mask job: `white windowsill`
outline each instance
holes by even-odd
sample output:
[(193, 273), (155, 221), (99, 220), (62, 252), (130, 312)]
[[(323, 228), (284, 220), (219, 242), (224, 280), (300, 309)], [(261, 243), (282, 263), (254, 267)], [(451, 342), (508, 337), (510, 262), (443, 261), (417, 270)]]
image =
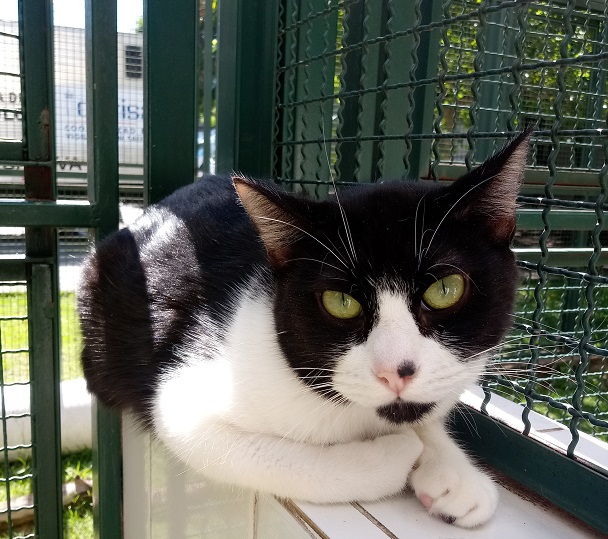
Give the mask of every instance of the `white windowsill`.
[[(529, 436), (564, 454), (571, 441), (571, 432), (567, 427), (551, 419), (531, 410), (528, 417), (531, 424), (531, 429)], [(583, 432), (579, 432), (580, 437), (574, 453), (577, 459), (590, 465), (608, 471), (608, 444), (602, 442)], [(487, 411), (491, 417), (505, 424), (519, 432), (523, 432), (524, 426), (521, 416), (523, 410), (522, 406), (496, 394), (492, 394), (491, 399), (487, 406)], [(460, 400), (478, 411), (485, 396), (482, 389), (477, 385), (464, 392)]]
[[(413, 538), (430, 539), (510, 539), (514, 537), (542, 539), (570, 539), (604, 537), (540, 498), (523, 491), (506, 478), (496, 474), (500, 492), (499, 508), (489, 523), (477, 529), (466, 530), (429, 516), (413, 494), (409, 493), (376, 503), (320, 505), (291, 501), (280, 501), (271, 496), (258, 494), (213, 483), (193, 473), (167, 454), (164, 448), (138, 429), (128, 416), (123, 423), (124, 514), (124, 539), (146, 539), (154, 537), (177, 539), (194, 537), (264, 539), (359, 539)], [(531, 413), (532, 437), (541, 440), (563, 452), (570, 441), (570, 430), (537, 413)], [(521, 413), (522, 407), (494, 394), (487, 408), (490, 414), (515, 429), (522, 431)], [(583, 433), (575, 455), (598, 466), (608, 466), (608, 446)], [(477, 387), (465, 392), (462, 401), (478, 409), (484, 393)]]

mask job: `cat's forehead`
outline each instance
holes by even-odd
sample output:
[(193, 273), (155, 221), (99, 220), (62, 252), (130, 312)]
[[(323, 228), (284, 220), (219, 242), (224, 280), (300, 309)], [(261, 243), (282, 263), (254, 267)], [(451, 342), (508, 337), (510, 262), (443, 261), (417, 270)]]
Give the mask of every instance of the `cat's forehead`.
[[(405, 212), (423, 202), (430, 204), (438, 201), (444, 197), (447, 191), (447, 186), (434, 182), (421, 180), (419, 181), (393, 181), (353, 187), (340, 194), (339, 198), (335, 198), (336, 204), (343, 204), (345, 209), (356, 212), (363, 212), (377, 210), (385, 210), (390, 208), (401, 209)], [(381, 215), (386, 212), (380, 211)]]
[(383, 289), (404, 291), (415, 276), (435, 276), (447, 273), (456, 268), (465, 271), (471, 266), (478, 263), (475, 246), (479, 238), (479, 230), (469, 223), (454, 219), (450, 211), (451, 205), (448, 194), (448, 187), (431, 182), (394, 182), (366, 187), (351, 189), (334, 202), (335, 206), (332, 219), (323, 225), (322, 236), (328, 238), (328, 243), (345, 264), (354, 269), (356, 274), (365, 276), (366, 281), (373, 281)]
[(332, 235), (348, 234), (354, 242), (365, 248), (381, 247), (384, 243), (390, 245), (391, 251), (397, 253), (406, 243), (429, 240), (430, 234), (437, 230), (439, 222), (450, 219), (448, 202), (445, 198), (447, 188), (430, 182), (393, 182), (360, 188), (353, 188), (336, 200), (332, 218), (327, 224), (325, 232)]

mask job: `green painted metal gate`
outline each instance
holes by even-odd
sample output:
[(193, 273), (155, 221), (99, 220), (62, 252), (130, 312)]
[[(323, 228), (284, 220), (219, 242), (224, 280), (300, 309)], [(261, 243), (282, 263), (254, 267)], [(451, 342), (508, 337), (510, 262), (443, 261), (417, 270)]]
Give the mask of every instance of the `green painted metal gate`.
[[(39, 537), (58, 538), (63, 536), (60, 410), (60, 331), (57, 242), (58, 229), (89, 229), (95, 241), (117, 229), (119, 220), (119, 186), (116, 0), (85, 0), (86, 92), (86, 135), (81, 137), (95, 142), (87, 146), (86, 200), (58, 199), (55, 106), (53, 0), (17, 0), (18, 24), (0, 33), (3, 61), (10, 67), (0, 73), (3, 89), (13, 88), (17, 98), (1, 108), (0, 113), (15, 120), (14, 136), (0, 140), (0, 165), (23, 172), (24, 184), (13, 186), (9, 199), (0, 200), (0, 234), (5, 248), (0, 256), (0, 291), (27, 290), (27, 303), (16, 313), (0, 309), (0, 394), (2, 433), (0, 456), (3, 471), (0, 483), (6, 501), (3, 515), (6, 523), (0, 532), (12, 537)], [(145, 64), (145, 142), (144, 199), (149, 204), (196, 178), (196, 132), (198, 121), (197, 75), (199, 6), (195, 0), (178, 3), (167, 18), (163, 1), (150, 0), (145, 3), (143, 32), (148, 59)], [(122, 521), (120, 418), (113, 412), (94, 406), (93, 447), (95, 535), (99, 537), (121, 537)], [(29, 386), (31, 395), (30, 418), (32, 428), (31, 443), (10, 447), (8, 440), (14, 418), (6, 413), (5, 394), (12, 385)], [(11, 475), (12, 453), (32, 449), (32, 473)], [(25, 373), (17, 383), (3, 377), (7, 365), (16, 357), (27, 366)], [(33, 497), (28, 500), (11, 498), (15, 482), (32, 481)], [(30, 345), (14, 350), (11, 345), (16, 323), (26, 328)], [(24, 530), (17, 525), (24, 511), (34, 511), (34, 524)], [(11, 244), (7, 236), (24, 226), (25, 241)]]

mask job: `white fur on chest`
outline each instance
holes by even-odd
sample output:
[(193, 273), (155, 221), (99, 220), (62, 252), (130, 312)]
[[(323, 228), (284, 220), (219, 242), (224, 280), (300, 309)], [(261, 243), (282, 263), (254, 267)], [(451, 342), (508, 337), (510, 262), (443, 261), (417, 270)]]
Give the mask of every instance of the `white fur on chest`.
[(412, 362), (417, 372), (402, 394), (404, 400), (416, 403), (435, 403), (434, 418), (440, 418), (453, 406), (462, 391), (475, 380), (477, 368), (461, 362), (446, 348), (434, 340), (421, 335), (404, 298), (396, 293), (382, 292), (379, 296), (379, 320), (364, 343), (352, 347), (338, 362), (332, 386), (349, 400), (350, 404), (337, 404), (315, 392), (303, 382), (289, 366), (278, 344), (271, 303), (267, 296), (244, 295), (239, 301), (223, 341), (217, 338), (219, 331), (206, 317), (202, 317), (199, 330), (179, 353), (185, 361), (164, 375), (159, 388), (155, 405), (155, 424), (169, 435), (198, 438), (210, 423), (225, 423), (249, 432), (270, 434), (308, 443), (321, 444), (341, 443), (353, 440), (370, 438), (400, 430), (377, 416), (375, 409), (391, 402), (396, 396), (379, 383), (373, 368), (379, 363), (385, 368), (395, 368), (404, 361)]
[[(470, 369), (437, 343), (420, 335), (403, 298), (393, 294), (381, 294), (378, 323), (364, 344), (353, 346), (337, 363), (332, 385), (349, 400), (349, 404), (338, 404), (318, 394), (300, 380), (284, 358), (277, 340), (271, 304), (267, 297), (246, 295), (239, 300), (224, 339), (218, 339), (219, 329), (202, 316), (199, 330), (179, 353), (182, 361), (162, 377), (154, 404), (154, 425), (156, 433), (175, 455), (210, 478), (283, 496), (318, 502), (343, 502), (353, 500), (375, 500), (400, 491), (424, 446), (416, 432), (437, 423), (458, 397), (461, 385), (466, 384), (474, 377)], [(374, 362), (382, 361), (387, 368), (398, 364), (404, 357), (416, 361), (417, 377), (406, 388), (402, 398), (415, 402), (437, 402), (436, 407), (415, 430), (408, 423), (398, 426), (378, 417), (375, 408), (396, 400), (374, 373)], [(430, 436), (426, 443), (433, 455), (436, 436)], [(431, 482), (421, 475), (425, 496)], [(453, 458), (445, 461), (449, 468)]]
[[(373, 408), (365, 408), (355, 404), (336, 404), (315, 392), (298, 378), (285, 359), (278, 344), (271, 305), (267, 297), (254, 298), (246, 296), (240, 301), (226, 334), (228, 338), (221, 344), (212, 337), (219, 332), (206, 321), (202, 321), (200, 332), (180, 354), (186, 361), (169, 372), (164, 376), (158, 391), (155, 406), (155, 424), (171, 436), (198, 437), (210, 422), (226, 423), (249, 432), (270, 434), (312, 444), (329, 444), (373, 437), (398, 430), (378, 417)], [(201, 354), (201, 347), (213, 347), (212, 354)]]

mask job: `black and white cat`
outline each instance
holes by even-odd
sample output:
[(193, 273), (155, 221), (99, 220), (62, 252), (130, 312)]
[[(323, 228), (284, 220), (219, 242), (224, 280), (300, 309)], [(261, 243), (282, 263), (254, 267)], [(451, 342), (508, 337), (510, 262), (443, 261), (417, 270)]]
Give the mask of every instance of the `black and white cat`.
[(174, 454), (211, 479), (316, 503), (375, 500), (401, 491), (408, 482), (429, 512), (468, 528), (487, 521), (498, 505), (495, 484), (472, 464), (446, 432), (445, 418), (462, 393), (483, 372), (488, 353), (501, 340), (510, 325), (517, 273), (510, 245), (515, 226), (516, 199), (528, 153), (529, 132), (524, 132), (482, 165), (449, 185), (426, 182), (396, 182), (355, 187), (328, 201), (315, 201), (285, 193), (268, 183), (237, 177), (207, 177), (149, 208), (137, 222), (101, 243), (84, 268), (78, 301), (84, 338), (83, 365), (89, 388), (105, 405), (132, 411)]

